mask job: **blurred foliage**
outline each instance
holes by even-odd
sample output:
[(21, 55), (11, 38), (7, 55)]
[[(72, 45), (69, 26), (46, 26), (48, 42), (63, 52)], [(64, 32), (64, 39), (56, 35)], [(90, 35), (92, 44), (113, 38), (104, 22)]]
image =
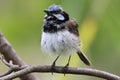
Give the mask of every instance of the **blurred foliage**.
[[(107, 71), (120, 75), (119, 67), (120, 67), (119, 61), (120, 59), (120, 40), (119, 36), (120, 32), (120, 8), (119, 3), (120, 5), (120, 0), (18, 0), (0, 0), (0, 31), (3, 32), (6, 37), (10, 42), (24, 61), (29, 64), (32, 65), (41, 64), (39, 65), (51, 64), (52, 62), (55, 58), (55, 56), (50, 56), (47, 54), (42, 54), (40, 48), (40, 41), (43, 22), (44, 17), (44, 13), (43, 10), (48, 8), (51, 4), (57, 4), (61, 5), (64, 9), (65, 11), (69, 13), (71, 17), (75, 18), (79, 24), (79, 28), (80, 36), (82, 43), (83, 47), (82, 48), (83, 50), (87, 55), (90, 59), (93, 65), (92, 67)], [(81, 80), (101, 80), (101, 79), (83, 76), (67, 75), (65, 76), (61, 74), (56, 74), (52, 75), (47, 73), (45, 74), (36, 74), (43, 80)], [(73, 54), (70, 66), (77, 67), (86, 67), (79, 59), (76, 54)], [(61, 57), (58, 62), (58, 65), (65, 65), (67, 61), (68, 58), (64, 57)], [(0, 64), (0, 73), (2, 73), (6, 71), (6, 67), (1, 63)]]

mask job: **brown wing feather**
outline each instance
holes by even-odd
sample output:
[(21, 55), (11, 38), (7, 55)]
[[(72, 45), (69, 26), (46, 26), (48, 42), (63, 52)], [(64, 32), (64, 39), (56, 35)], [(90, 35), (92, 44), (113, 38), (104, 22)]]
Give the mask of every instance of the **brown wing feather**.
[(79, 36), (78, 28), (78, 24), (77, 23), (74, 19), (71, 19), (62, 24), (64, 26), (66, 26), (64, 27), (68, 29), (68, 31), (69, 31), (77, 36)]

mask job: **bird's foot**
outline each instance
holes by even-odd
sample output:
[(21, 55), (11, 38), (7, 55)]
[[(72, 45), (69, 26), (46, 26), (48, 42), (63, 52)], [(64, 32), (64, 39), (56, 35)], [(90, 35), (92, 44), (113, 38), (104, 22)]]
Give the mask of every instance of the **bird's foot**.
[(66, 64), (63, 68), (63, 69), (64, 77), (66, 72), (67, 72), (69, 65), (70, 64)]
[(51, 66), (51, 71), (53, 76), (53, 73), (55, 69), (55, 64), (54, 62)]

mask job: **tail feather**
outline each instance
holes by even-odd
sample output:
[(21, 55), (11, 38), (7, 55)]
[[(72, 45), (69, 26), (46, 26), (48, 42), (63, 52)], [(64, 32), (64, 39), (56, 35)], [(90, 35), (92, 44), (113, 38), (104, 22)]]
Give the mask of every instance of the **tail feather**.
[(91, 64), (91, 63), (85, 55), (81, 52), (77, 52), (77, 53), (80, 58), (86, 65), (90, 66)]

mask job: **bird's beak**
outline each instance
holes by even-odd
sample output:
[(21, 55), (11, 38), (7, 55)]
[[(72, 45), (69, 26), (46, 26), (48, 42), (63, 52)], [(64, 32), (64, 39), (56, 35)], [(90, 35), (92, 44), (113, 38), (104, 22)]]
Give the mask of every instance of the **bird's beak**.
[(43, 11), (47, 14), (51, 13), (49, 12), (51, 11), (45, 10)]

